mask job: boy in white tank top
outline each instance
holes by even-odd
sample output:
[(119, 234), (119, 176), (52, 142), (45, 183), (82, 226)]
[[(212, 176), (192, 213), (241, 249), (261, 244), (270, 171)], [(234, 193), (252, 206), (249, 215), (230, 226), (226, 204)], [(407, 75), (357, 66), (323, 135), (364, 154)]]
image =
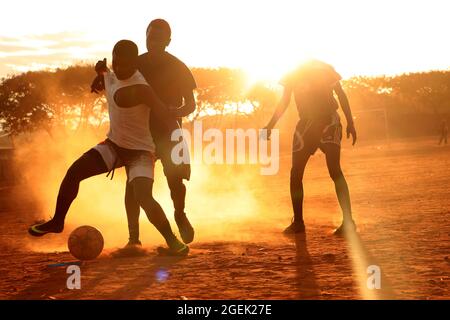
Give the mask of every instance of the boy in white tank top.
[(114, 169), (124, 166), (126, 170), (128, 183), (132, 186), (135, 199), (144, 210), (150, 221), (165, 238), (168, 248), (158, 247), (159, 254), (176, 255), (185, 255), (189, 252), (189, 248), (179, 240), (174, 234), (163, 210), (152, 195), (154, 176), (154, 158), (155, 146), (149, 130), (149, 108), (153, 108), (153, 115), (159, 118), (171, 131), (178, 128), (176, 121), (169, 121), (170, 117), (164, 116), (167, 111), (164, 105), (158, 98), (137, 69), (138, 48), (131, 40), (121, 40), (113, 48), (113, 73), (106, 68), (106, 59), (103, 66), (96, 65), (96, 71), (104, 74), (103, 80), (107, 98), (110, 123), (110, 128), (106, 140), (88, 151), (72, 164), (68, 170), (60, 186), (54, 217), (48, 222), (34, 225), (29, 228), (29, 234), (38, 237), (50, 233), (59, 233), (63, 230), (65, 217), (73, 200), (76, 198), (81, 180), (106, 172), (114, 174)]

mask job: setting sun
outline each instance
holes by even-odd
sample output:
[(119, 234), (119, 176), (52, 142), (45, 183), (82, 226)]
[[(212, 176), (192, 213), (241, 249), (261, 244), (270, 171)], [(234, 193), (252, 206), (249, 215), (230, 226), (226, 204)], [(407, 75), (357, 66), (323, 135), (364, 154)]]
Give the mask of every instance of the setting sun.
[(34, 2), (21, 0), (8, 3), (8, 12), (21, 11), (21, 20), (10, 14), (5, 15), (0, 22), (0, 75), (26, 70), (64, 65), (77, 61), (95, 61), (103, 57), (110, 58), (112, 45), (119, 39), (129, 39), (138, 43), (141, 51), (145, 51), (145, 30), (149, 21), (156, 17), (163, 17), (171, 23), (173, 31), (172, 42), (168, 49), (190, 66), (207, 67), (227, 66), (241, 68), (247, 71), (252, 79), (277, 81), (282, 74), (306, 58), (313, 57), (330, 63), (345, 77), (360, 74), (365, 75), (388, 74), (449, 68), (449, 47), (445, 41), (449, 27), (447, 16), (449, 5), (447, 1), (363, 1), (271, 1), (167, 1), (156, 3), (131, 0), (132, 5), (117, 10), (111, 2), (99, 1), (54, 2), (49, 0)]

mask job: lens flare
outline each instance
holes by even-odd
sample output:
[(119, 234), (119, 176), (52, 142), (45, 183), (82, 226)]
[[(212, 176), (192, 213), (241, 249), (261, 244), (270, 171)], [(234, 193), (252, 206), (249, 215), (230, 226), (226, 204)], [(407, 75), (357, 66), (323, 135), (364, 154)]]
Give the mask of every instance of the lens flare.
[(155, 277), (158, 282), (165, 282), (169, 277), (169, 273), (166, 269), (162, 268), (156, 272)]

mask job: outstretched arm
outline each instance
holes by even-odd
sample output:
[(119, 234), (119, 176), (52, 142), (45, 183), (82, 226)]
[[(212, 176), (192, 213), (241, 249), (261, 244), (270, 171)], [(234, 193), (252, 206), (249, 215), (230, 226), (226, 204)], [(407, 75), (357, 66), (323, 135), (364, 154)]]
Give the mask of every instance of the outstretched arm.
[(289, 105), (292, 93), (292, 89), (288, 88), (284, 88), (283, 95), (278, 104), (275, 110), (274, 114), (266, 127), (267, 130), (269, 130), (269, 136), (270, 134), (270, 130), (273, 129), (276, 124), (281, 117), (284, 113)]
[(97, 93), (97, 94), (105, 89), (104, 78), (104, 73), (108, 71), (107, 65), (106, 58), (102, 59), (104, 60), (100, 60), (96, 63), (95, 68), (97, 75), (93, 81), (91, 85), (91, 93)]
[(349, 138), (351, 134), (352, 138), (352, 145), (355, 145), (357, 138), (356, 130), (355, 129), (352, 114), (347, 96), (344, 91), (340, 83), (341, 82), (337, 82), (333, 89), (337, 95), (339, 100), (340, 105), (343, 111), (346, 118), (347, 124), (347, 138)]
[(169, 111), (166, 105), (161, 101), (152, 88), (148, 85), (142, 85), (136, 85), (123, 88), (117, 90), (115, 94), (114, 99), (117, 105), (122, 108), (128, 108), (133, 107), (140, 104), (144, 104), (148, 106), (152, 111), (152, 115), (156, 117), (158, 121), (166, 125), (166, 128), (171, 131), (179, 128), (177, 121)]

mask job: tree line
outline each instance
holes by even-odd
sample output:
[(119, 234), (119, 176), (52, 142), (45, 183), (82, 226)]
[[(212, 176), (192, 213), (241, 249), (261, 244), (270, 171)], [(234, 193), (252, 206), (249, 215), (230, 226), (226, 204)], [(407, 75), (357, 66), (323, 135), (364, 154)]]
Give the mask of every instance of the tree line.
[[(90, 128), (95, 130), (107, 124), (106, 102), (103, 95), (97, 95), (90, 92), (90, 83), (95, 75), (92, 65), (76, 65), (68, 68), (51, 71), (38, 71), (12, 75), (2, 79), (0, 83), (0, 124), (3, 131), (15, 135), (40, 129), (45, 130), (51, 135), (54, 129), (65, 131), (76, 131)], [(400, 119), (414, 119), (420, 123), (420, 119), (432, 119), (426, 121), (437, 121), (450, 115), (450, 71), (432, 71), (428, 72), (403, 74), (397, 76), (353, 77), (343, 81), (343, 85), (348, 95), (353, 111), (362, 113), (372, 110), (386, 110), (389, 120), (394, 122)], [(249, 86), (245, 74), (242, 70), (225, 68), (193, 68), (192, 71), (197, 82), (196, 96), (198, 107), (188, 120), (208, 117), (218, 119), (226, 117), (241, 118), (260, 123), (264, 119), (268, 119), (275, 108), (279, 94), (276, 86), (261, 82)], [(240, 109), (245, 103), (245, 110)]]

